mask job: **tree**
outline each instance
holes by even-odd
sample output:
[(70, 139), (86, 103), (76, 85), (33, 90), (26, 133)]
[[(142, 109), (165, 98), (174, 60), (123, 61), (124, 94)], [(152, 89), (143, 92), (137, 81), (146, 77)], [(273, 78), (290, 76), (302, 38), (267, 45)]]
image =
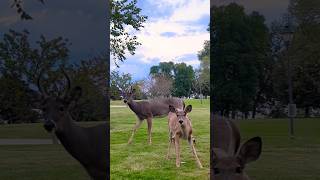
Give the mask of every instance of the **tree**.
[(171, 79), (173, 78), (174, 74), (174, 70), (175, 66), (173, 62), (169, 61), (171, 62), (160, 62), (159, 65), (155, 66), (152, 66), (150, 69), (150, 75), (154, 76), (158, 76), (158, 75), (162, 76), (163, 75)]
[[(196, 91), (200, 94), (200, 93), (206, 96), (210, 95), (210, 41), (205, 41), (204, 46), (204, 48), (200, 51), (198, 53), (198, 58), (200, 62), (200, 68), (197, 70), (195, 78), (195, 86)], [(200, 91), (201, 88), (201, 93)]]
[[(25, 1), (21, 0), (13, 0), (13, 3), (11, 7), (16, 9), (17, 12), (20, 16), (21, 20), (32, 20), (33, 18), (25, 11), (23, 7), (23, 2)], [(42, 3), (43, 4), (44, 4), (44, 0), (36, 0)]]
[(26, 82), (36, 84), (36, 80), (39, 74), (41, 69), (45, 69), (48, 71), (55, 67), (65, 67), (67, 64), (69, 50), (68, 49), (68, 40), (61, 37), (50, 39), (52, 40), (47, 40), (44, 36), (40, 36), (40, 39), (34, 43), (38, 46), (32, 47), (29, 41), (29, 32), (26, 30), (19, 32), (13, 30), (9, 30), (9, 32), (4, 34), (1, 42), (0, 40), (0, 73), (3, 75), (17, 76), (20, 79), (25, 78)]
[(172, 79), (162, 74), (160, 75), (154, 76), (150, 76), (144, 83), (144, 88), (149, 96), (152, 97), (167, 97), (171, 96), (173, 87), (173, 83)]
[(192, 88), (192, 82), (193, 84), (195, 74), (193, 69), (190, 65), (188, 66), (184, 63), (178, 63), (180, 64), (175, 64), (174, 71), (174, 89), (173, 94), (178, 97), (184, 97), (182, 96), (189, 97), (190, 97)]
[(110, 43), (111, 53), (117, 66), (119, 61), (121, 62), (126, 59), (125, 55), (128, 51), (132, 56), (135, 51), (137, 46), (141, 44), (137, 40), (137, 36), (129, 33), (126, 28), (129, 27), (137, 31), (144, 27), (143, 24), (146, 20), (148, 16), (141, 15), (141, 9), (137, 7), (137, 0), (110, 0), (111, 14), (110, 23), (110, 36), (111, 34)]
[[(9, 32), (4, 34), (0, 42), (0, 77), (2, 82), (0, 90), (1, 98), (1, 102), (6, 104), (1, 105), (1, 116), (7, 117), (10, 122), (16, 122), (20, 121), (25, 122), (33, 122), (36, 120), (35, 113), (31, 110), (36, 107), (35, 101), (38, 96), (35, 90), (36, 80), (39, 75), (41, 69), (51, 74), (55, 67), (64, 67), (67, 63), (68, 52), (67, 44), (68, 46), (67, 40), (60, 38), (55, 38), (51, 40), (47, 40), (44, 36), (41, 36), (39, 41), (35, 43), (35, 47), (31, 46), (32, 43), (29, 42), (29, 32), (25, 30), (21, 32), (10, 30)], [(49, 84), (53, 81), (49, 81), (45, 83)]]
[(110, 75), (110, 95), (111, 99), (117, 100), (115, 99), (120, 99), (121, 93), (129, 89), (129, 87), (133, 84), (131, 75), (128, 73), (125, 74), (125, 73), (120, 74), (119, 71), (113, 70)]
[(259, 82), (259, 71), (266, 56), (266, 52), (265, 52), (268, 42), (267, 29), (265, 25), (263, 16), (256, 12), (254, 12), (249, 15), (246, 14), (243, 7), (233, 3), (226, 6), (216, 7), (211, 8), (212, 14), (210, 22), (211, 46), (210, 44), (211, 54), (210, 53), (212, 67), (211, 72), (211, 78), (213, 81), (213, 100), (215, 103), (215, 111), (227, 116), (232, 112), (233, 117), (238, 110), (244, 113), (246, 117), (253, 106), (253, 100), (256, 95)]
[(107, 81), (107, 75), (109, 67), (108, 68), (107, 60), (105, 56), (99, 56), (84, 60), (81, 60), (80, 64), (76, 65), (70, 70), (69, 74), (71, 74), (73, 82), (72, 83), (73, 86), (80, 86), (82, 89), (82, 96), (79, 100), (73, 107), (71, 110), (71, 114), (73, 115), (74, 119), (77, 119), (81, 121), (100, 120), (105, 120), (105, 116), (104, 112), (106, 106), (105, 97), (108, 96)]

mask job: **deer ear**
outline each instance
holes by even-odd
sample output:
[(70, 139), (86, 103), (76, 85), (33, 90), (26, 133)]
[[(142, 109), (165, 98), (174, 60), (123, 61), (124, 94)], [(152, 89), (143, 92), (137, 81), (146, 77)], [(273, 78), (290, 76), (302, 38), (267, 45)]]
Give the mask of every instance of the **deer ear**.
[(211, 151), (211, 155), (213, 164), (216, 164), (219, 158), (220, 159), (228, 156), (226, 152), (223, 150), (219, 148), (212, 148)]
[(70, 93), (69, 99), (69, 103), (73, 101), (79, 101), (77, 100), (81, 97), (82, 93), (82, 88), (78, 86), (77, 86), (74, 88), (73, 89)]
[(185, 109), (185, 112), (186, 114), (191, 112), (192, 110), (192, 105), (188, 105)]
[(175, 113), (176, 112), (175, 108), (171, 105), (169, 105), (169, 111), (173, 113)]
[(237, 156), (240, 160), (242, 165), (244, 165), (250, 162), (255, 161), (258, 159), (261, 153), (262, 147), (262, 141), (260, 137), (255, 137), (248, 140), (248, 141), (243, 144), (237, 154)]

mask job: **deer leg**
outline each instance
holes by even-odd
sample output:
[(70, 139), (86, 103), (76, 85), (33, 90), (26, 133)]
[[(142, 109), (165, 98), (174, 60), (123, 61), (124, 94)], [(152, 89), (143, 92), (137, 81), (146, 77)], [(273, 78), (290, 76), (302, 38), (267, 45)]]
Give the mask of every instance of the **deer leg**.
[(152, 144), (151, 136), (152, 124), (152, 119), (150, 116), (148, 119), (147, 117), (148, 131), (148, 138), (149, 144)]
[(128, 144), (131, 144), (135, 133), (136, 131), (141, 125), (143, 121), (143, 120), (138, 119), (133, 129), (131, 137), (129, 139)]
[(168, 150), (166, 158), (167, 159), (171, 158), (170, 157), (170, 155), (171, 147), (173, 143), (173, 139), (171, 135), (171, 134), (170, 132), (169, 139), (169, 143)]
[(197, 155), (197, 153), (193, 143), (193, 139), (191, 138), (189, 138), (188, 141), (194, 157), (196, 160), (197, 164), (199, 168), (203, 168), (203, 167)]
[(174, 140), (175, 138), (175, 144), (176, 158), (176, 167), (180, 167), (180, 146), (179, 139), (180, 137), (179, 136), (175, 136)]

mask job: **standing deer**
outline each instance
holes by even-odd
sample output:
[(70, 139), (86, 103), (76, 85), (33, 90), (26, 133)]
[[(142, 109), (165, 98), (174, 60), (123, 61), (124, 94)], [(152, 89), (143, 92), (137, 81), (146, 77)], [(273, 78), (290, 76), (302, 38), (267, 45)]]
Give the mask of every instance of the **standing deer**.
[(130, 86), (130, 91), (122, 94), (124, 101), (129, 107), (136, 115), (138, 119), (133, 129), (132, 134), (128, 141), (128, 144), (131, 144), (133, 140), (134, 135), (139, 127), (140, 127), (144, 119), (148, 120), (147, 121), (148, 127), (148, 140), (150, 145), (152, 143), (151, 136), (152, 125), (152, 121), (154, 117), (164, 117), (168, 115), (169, 111), (169, 105), (171, 105), (177, 108), (184, 108), (184, 101), (178, 98), (158, 98), (146, 101), (134, 101), (133, 97), (136, 90), (131, 87)]
[(168, 148), (167, 159), (169, 159), (170, 154), (171, 146), (174, 142), (175, 147), (176, 157), (176, 167), (180, 167), (180, 138), (186, 139), (188, 142), (192, 151), (192, 153), (194, 157), (199, 168), (203, 167), (197, 155), (197, 153), (193, 143), (192, 130), (191, 120), (190, 119), (187, 114), (191, 112), (192, 111), (192, 107), (193, 106), (189, 105), (184, 109), (178, 109), (170, 105), (169, 106), (170, 111), (168, 116), (169, 138), (169, 144)]
[(49, 96), (40, 83), (42, 73), (41, 72), (38, 78), (37, 85), (42, 97), (42, 103), (41, 103), (44, 119), (44, 127), (49, 133), (53, 130), (63, 146), (74, 158), (80, 162), (92, 179), (97, 180), (106, 180), (107, 178), (107, 123), (91, 127), (81, 127), (76, 124), (72, 118), (69, 111), (73, 103), (79, 99), (82, 91), (80, 87), (75, 87), (70, 93), (70, 80), (66, 73), (62, 71), (67, 81), (67, 87), (63, 96)]
[(241, 138), (239, 128), (230, 120), (224, 119), (221, 117), (215, 117), (213, 121), (213, 148), (211, 152), (211, 179), (218, 180), (249, 180), (249, 178), (244, 171), (246, 164), (250, 162), (254, 161), (258, 159), (261, 153), (262, 145), (262, 141), (260, 137), (256, 137), (252, 138), (247, 141), (240, 147), (240, 142)]

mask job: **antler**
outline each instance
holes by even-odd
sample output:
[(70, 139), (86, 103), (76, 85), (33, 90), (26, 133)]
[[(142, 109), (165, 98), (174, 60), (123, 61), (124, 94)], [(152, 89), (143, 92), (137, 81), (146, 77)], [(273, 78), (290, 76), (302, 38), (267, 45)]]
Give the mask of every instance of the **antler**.
[(39, 92), (45, 97), (48, 97), (48, 95), (45, 89), (42, 88), (41, 84), (40, 80), (41, 81), (42, 74), (44, 70), (43, 68), (40, 72), (40, 73), (37, 80), (37, 84)]
[(66, 89), (64, 94), (63, 97), (66, 97), (68, 94), (70, 90), (71, 86), (71, 82), (69, 77), (66, 72), (65, 72), (63, 68), (61, 70), (67, 81), (67, 89)]

